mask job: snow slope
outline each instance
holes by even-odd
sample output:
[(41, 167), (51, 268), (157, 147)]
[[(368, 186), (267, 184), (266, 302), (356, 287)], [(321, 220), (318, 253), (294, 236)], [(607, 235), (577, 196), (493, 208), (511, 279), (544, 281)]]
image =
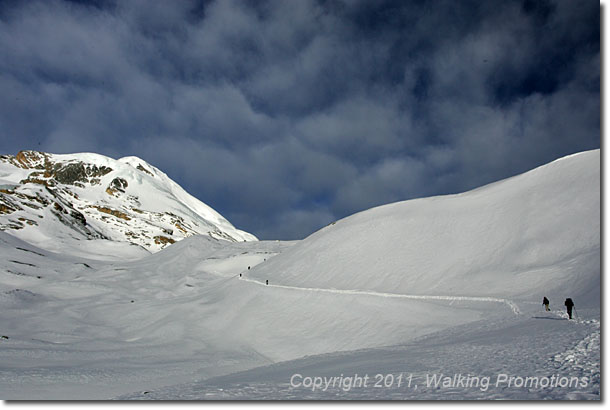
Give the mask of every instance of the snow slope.
[(590, 306), (599, 305), (600, 253), (600, 151), (596, 150), (564, 158), (521, 175), (462, 194), (413, 200), (386, 205), (357, 214), (336, 222), (315, 233), (287, 252), (251, 272), (249, 278), (264, 280), (269, 271), (277, 272), (273, 283), (293, 286), (358, 290), (417, 295), (453, 295), (504, 298), (541, 298), (546, 295), (556, 300), (569, 295)]
[[(393, 344), (458, 324), (483, 318), (481, 307), (493, 307), (494, 303), (437, 301), (404, 300), (365, 295), (340, 295), (270, 287), (239, 279), (238, 272), (246, 273), (255, 262), (265, 263), (295, 243), (271, 242), (243, 242), (231, 244), (204, 236), (193, 236), (142, 260), (121, 263), (81, 260), (77, 261), (32, 247), (3, 233), (0, 305), (1, 331), (10, 338), (1, 342), (0, 397), (5, 399), (42, 398), (108, 398), (131, 391), (210, 377), (308, 355)], [(502, 308), (491, 315), (513, 315), (510, 309)]]
[[(260, 367), (250, 370), (194, 382), (135, 392), (117, 397), (121, 400), (600, 400), (600, 328), (599, 313), (592, 309), (581, 311), (581, 318), (568, 321), (560, 311), (540, 312), (540, 307), (527, 306), (521, 317), (485, 320), (462, 325), (421, 337), (400, 345), (313, 356)], [(307, 378), (320, 378), (322, 383), (318, 386), (302, 385)], [(520, 385), (526, 377), (538, 378), (538, 384)], [(367, 383), (356, 383), (356, 376), (369, 378)], [(578, 379), (578, 383), (565, 384), (574, 378)], [(450, 378), (452, 383), (444, 385), (445, 378)], [(325, 383), (334, 379), (336, 384)]]
[[(136, 259), (191, 235), (204, 234), (230, 241), (248, 241), (257, 239), (251, 234), (238, 230), (217, 212), (189, 194), (160, 170), (136, 157), (128, 157), (115, 160), (101, 155), (89, 153), (59, 155), (24, 150), (16, 156), (0, 156), (0, 228), (45, 249), (106, 260), (114, 255), (120, 259)], [(125, 243), (134, 244), (125, 248)]]
[[(0, 231), (0, 334), (9, 338), (0, 340), (0, 399), (102, 399), (116, 397), (127, 399), (273, 399), (342, 398), (413, 399), (498, 398), (511, 399), (574, 398), (597, 399), (600, 391), (599, 322), (599, 150), (566, 158), (525, 174), (465, 194), (411, 201), (376, 208), (342, 220), (299, 242), (264, 241), (232, 242), (206, 235), (189, 237), (152, 255), (133, 261), (91, 260), (47, 251)], [(420, 387), (418, 391), (396, 388), (313, 391), (288, 384), (292, 374), (335, 376), (357, 373), (397, 375), (406, 371), (422, 382), (428, 373), (469, 373), (493, 377), (502, 372), (519, 376), (559, 374), (587, 378), (586, 388), (497, 388), (484, 392), (477, 389)], [(566, 295), (575, 299), (579, 319), (566, 321), (561, 304)], [(542, 312), (541, 299), (544, 294), (551, 300), (552, 313)]]

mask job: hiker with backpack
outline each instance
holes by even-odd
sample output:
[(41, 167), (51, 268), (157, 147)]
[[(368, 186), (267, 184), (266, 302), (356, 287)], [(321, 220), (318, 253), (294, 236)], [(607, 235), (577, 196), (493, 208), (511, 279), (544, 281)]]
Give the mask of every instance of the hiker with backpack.
[(567, 298), (564, 303), (565, 307), (566, 306), (569, 319), (572, 319), (572, 311), (574, 307), (574, 304), (571, 298)]
[(549, 305), (550, 303), (547, 297), (543, 297), (543, 303), (541, 303), (545, 306), (545, 310), (547, 311), (550, 311)]

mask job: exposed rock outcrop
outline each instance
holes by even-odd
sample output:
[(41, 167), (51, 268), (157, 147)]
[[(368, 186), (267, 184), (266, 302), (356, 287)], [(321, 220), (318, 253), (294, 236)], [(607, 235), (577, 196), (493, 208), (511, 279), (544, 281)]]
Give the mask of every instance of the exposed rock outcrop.
[(131, 220), (131, 219), (126, 213), (106, 207), (97, 206), (93, 206), (93, 208), (95, 208), (99, 211), (103, 213), (109, 214), (116, 217), (127, 221)]
[(116, 177), (118, 178), (114, 178), (106, 189), (106, 193), (113, 196), (119, 192), (124, 193), (128, 185), (128, 182), (123, 178)]
[(53, 179), (60, 183), (68, 185), (73, 185), (77, 182), (86, 183), (99, 184), (99, 179), (97, 178), (107, 174), (113, 170), (109, 167), (86, 164), (79, 162), (64, 164), (58, 163), (48, 166), (45, 170), (44, 177)]
[(156, 244), (164, 245), (176, 243), (174, 239), (163, 236), (156, 236), (153, 238)]

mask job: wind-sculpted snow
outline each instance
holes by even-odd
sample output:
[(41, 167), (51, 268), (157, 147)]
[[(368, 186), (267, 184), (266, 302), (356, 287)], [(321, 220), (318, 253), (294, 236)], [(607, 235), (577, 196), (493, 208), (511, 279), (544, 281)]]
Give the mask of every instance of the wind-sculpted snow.
[[(10, 295), (28, 290), (25, 298), (0, 299), (0, 317), (10, 339), (1, 342), (0, 359), (5, 366), (0, 374), (0, 397), (5, 398), (107, 398), (131, 391), (210, 377), (304, 356), (399, 343), (458, 324), (481, 320), (483, 308), (489, 310), (486, 314), (496, 317), (511, 315), (504, 309), (493, 309), (494, 303), (414, 300), (362, 295), (298, 291), (264, 286), (239, 279), (239, 273), (246, 274), (249, 266), (264, 264), (296, 244), (272, 241), (228, 243), (203, 236), (189, 238), (146, 258), (124, 263), (80, 260), (39, 250), (3, 233), (0, 291)], [(22, 262), (19, 276), (9, 273), (11, 260)], [(37, 373), (31, 373), (32, 355), (36, 357)]]
[[(599, 332), (598, 311), (584, 310), (585, 320), (569, 321), (556, 311), (544, 312), (540, 308), (525, 304), (522, 316), (496, 320), (492, 319), (461, 325), (409, 341), (401, 345), (306, 357), (200, 381), (135, 392), (117, 398), (126, 400), (348, 400), (600, 400), (600, 349), (596, 342)], [(361, 381), (365, 375), (369, 377), (367, 385), (355, 383), (357, 376)], [(320, 384), (315, 386), (306, 382), (319, 377)], [(565, 385), (573, 379), (571, 387)], [(385, 386), (387, 379), (393, 382)], [(324, 383), (334, 380), (338, 383)]]

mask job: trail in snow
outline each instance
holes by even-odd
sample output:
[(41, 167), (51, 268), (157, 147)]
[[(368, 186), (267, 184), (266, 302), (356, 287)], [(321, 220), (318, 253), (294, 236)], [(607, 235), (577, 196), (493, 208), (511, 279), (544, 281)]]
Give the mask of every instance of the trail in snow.
[[(574, 345), (564, 351), (553, 356), (549, 361), (550, 366), (555, 368), (562, 373), (574, 374), (580, 377), (587, 377), (593, 385), (600, 386), (600, 329), (600, 321), (596, 319), (584, 319), (579, 317), (576, 312), (576, 316), (571, 322), (591, 327), (593, 328), (593, 332), (589, 334)], [(567, 319), (567, 313), (561, 313), (555, 312), (555, 315)], [(573, 399), (580, 399), (580, 396), (574, 395)], [(599, 388), (595, 393), (599, 395)]]
[(299, 287), (283, 285), (267, 284), (257, 280), (247, 278), (242, 276), (238, 279), (264, 286), (288, 289), (304, 291), (310, 291), (330, 293), (357, 295), (364, 295), (391, 298), (399, 298), (423, 300), (437, 300), (460, 301), (491, 302), (507, 304), (515, 315), (521, 315), (521, 311), (514, 302), (506, 299), (489, 297), (456, 296), (434, 295), (418, 295), (400, 294), (381, 292), (357, 290), (331, 289), (304, 287)]
[[(579, 342), (574, 346), (561, 353), (555, 355), (551, 361), (551, 365), (563, 373), (575, 374), (581, 377), (586, 377), (590, 380), (592, 384), (600, 386), (600, 369), (599, 365), (600, 359), (600, 333), (599, 322), (596, 324), (598, 328)], [(599, 394), (599, 390), (595, 393)]]

